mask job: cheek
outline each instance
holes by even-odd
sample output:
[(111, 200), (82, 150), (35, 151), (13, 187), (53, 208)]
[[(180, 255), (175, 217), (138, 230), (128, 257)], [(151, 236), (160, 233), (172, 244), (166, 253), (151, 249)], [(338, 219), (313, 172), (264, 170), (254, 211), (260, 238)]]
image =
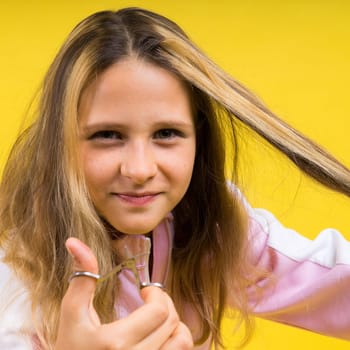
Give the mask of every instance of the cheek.
[(168, 157), (168, 168), (172, 175), (173, 179), (177, 182), (178, 186), (182, 188), (182, 190), (186, 190), (190, 182), (192, 175), (194, 163), (195, 153), (195, 149), (186, 149), (185, 151), (180, 153), (173, 157)]
[(179, 176), (184, 179), (188, 179), (186, 180), (189, 181), (192, 175), (194, 162), (194, 158), (191, 157), (190, 159), (186, 159), (186, 161), (182, 163), (182, 167), (181, 165), (179, 171)]
[(88, 188), (91, 192), (96, 192), (100, 186), (104, 184), (108, 179), (112, 170), (112, 165), (110, 161), (108, 161), (108, 157), (101, 157), (101, 155), (97, 155), (93, 152), (85, 152), (82, 157), (83, 164), (84, 174)]
[(184, 154), (183, 163), (184, 167), (184, 171), (191, 177), (193, 171), (196, 153), (196, 149), (195, 145), (192, 145), (192, 147), (188, 148), (187, 152)]

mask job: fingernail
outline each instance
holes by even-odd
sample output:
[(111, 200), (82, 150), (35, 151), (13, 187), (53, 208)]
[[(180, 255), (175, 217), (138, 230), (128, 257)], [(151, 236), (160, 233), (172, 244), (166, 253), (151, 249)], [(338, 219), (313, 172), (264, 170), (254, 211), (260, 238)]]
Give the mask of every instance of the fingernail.
[(75, 264), (79, 264), (80, 261), (79, 260), (74, 254), (70, 248), (68, 247), (66, 247), (67, 250), (69, 254), (72, 258)]

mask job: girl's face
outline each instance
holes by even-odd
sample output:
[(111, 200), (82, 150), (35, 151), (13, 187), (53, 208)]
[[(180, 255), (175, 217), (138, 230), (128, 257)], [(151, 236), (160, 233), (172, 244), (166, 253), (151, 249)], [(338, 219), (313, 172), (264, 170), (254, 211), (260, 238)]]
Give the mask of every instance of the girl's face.
[(150, 232), (175, 207), (185, 194), (191, 179), (195, 156), (195, 129), (189, 96), (185, 86), (175, 75), (153, 64), (134, 58), (129, 58), (112, 65), (92, 83), (83, 94), (79, 111), (80, 117), (80, 148), (84, 171), (90, 195), (99, 214), (120, 232), (128, 234), (138, 234)]

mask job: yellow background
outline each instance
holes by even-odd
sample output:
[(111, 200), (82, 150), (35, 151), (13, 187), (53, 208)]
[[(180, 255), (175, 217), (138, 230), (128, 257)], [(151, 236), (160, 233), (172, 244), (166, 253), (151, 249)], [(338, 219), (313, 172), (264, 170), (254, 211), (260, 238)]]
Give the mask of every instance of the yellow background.
[[(349, 87), (350, 79), (350, 4), (347, 0), (320, 1), (224, 0), (160, 1), (77, 0), (43, 1), (36, 0), (16, 1), (3, 0), (0, 6), (0, 37), (1, 41), (0, 68), (1, 83), (0, 88), (1, 113), (0, 136), (0, 167), (2, 167), (11, 144), (17, 135), (29, 103), (58, 47), (75, 24), (90, 13), (104, 9), (114, 9), (126, 6), (140, 6), (159, 12), (177, 21), (204, 50), (222, 66), (261, 97), (277, 114), (310, 137), (316, 140), (349, 166), (350, 160), (348, 149), (350, 125)], [(244, 188), (251, 202), (256, 206), (261, 206), (273, 211), (283, 223), (296, 229), (309, 237), (314, 237), (323, 228), (333, 226), (350, 239), (350, 200), (326, 190), (304, 178), (298, 171), (256, 140), (248, 143), (244, 151), (247, 158), (244, 163)], [(286, 326), (258, 320), (255, 334), (247, 349), (349, 349), (349, 343)], [(233, 349), (237, 339), (230, 336), (230, 322), (226, 321), (225, 326), (228, 348)]]

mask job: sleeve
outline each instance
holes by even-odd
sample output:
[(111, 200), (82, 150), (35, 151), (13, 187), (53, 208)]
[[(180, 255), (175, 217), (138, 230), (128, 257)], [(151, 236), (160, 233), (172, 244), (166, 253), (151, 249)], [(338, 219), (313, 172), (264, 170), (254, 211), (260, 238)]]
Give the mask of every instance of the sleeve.
[(34, 347), (33, 338), (34, 331), (31, 319), (31, 309), (27, 293), (23, 286), (6, 264), (2, 263), (2, 252), (0, 252), (0, 349), (13, 350), (33, 350)]
[(333, 229), (327, 229), (321, 232), (314, 240), (310, 240), (300, 235), (296, 232), (281, 225), (275, 217), (267, 211), (262, 209), (253, 209), (247, 205), (250, 222), (249, 227), (249, 235), (253, 252), (253, 263), (261, 273), (260, 278), (256, 282), (256, 287), (248, 289), (248, 300), (253, 313), (257, 316), (306, 329), (329, 336), (350, 340), (350, 242), (346, 241), (339, 232)]

